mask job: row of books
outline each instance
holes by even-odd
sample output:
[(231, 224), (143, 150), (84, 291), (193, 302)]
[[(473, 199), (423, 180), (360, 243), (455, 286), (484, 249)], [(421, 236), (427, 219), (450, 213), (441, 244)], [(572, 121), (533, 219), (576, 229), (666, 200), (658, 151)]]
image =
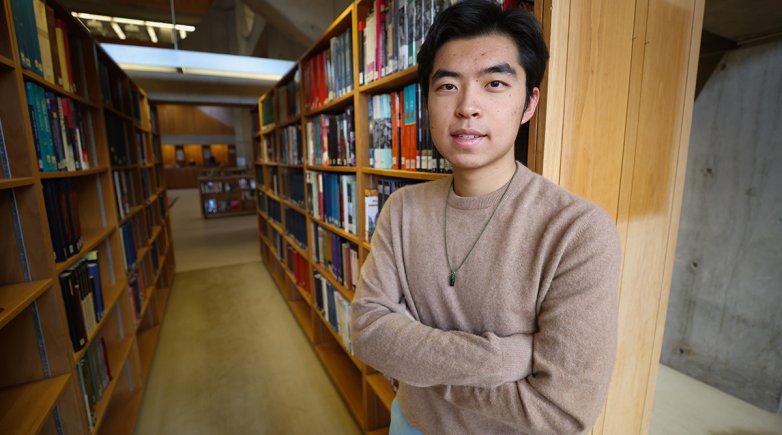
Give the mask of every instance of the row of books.
[(267, 214), (268, 207), (267, 206), (267, 196), (263, 190), (257, 190), (257, 206), (259, 211), (265, 214)]
[(97, 419), (95, 407), (102, 397), (102, 396), (112, 379), (112, 375), (108, 359), (107, 347), (102, 336), (100, 339), (93, 342), (80, 360), (77, 365), (79, 380), (87, 413), (89, 426), (92, 430), (95, 424)]
[(281, 162), (290, 165), (301, 165), (303, 162), (303, 141), (301, 129), (300, 125), (292, 125), (285, 128), (280, 131), (281, 158)]
[(250, 189), (255, 190), (255, 180), (249, 177), (223, 181), (217, 180), (205, 180), (200, 182), (200, 188), (202, 193), (225, 193)]
[(274, 96), (274, 100), (277, 108), (278, 119), (282, 122), (288, 122), (300, 114), (299, 99), (299, 92), (301, 85), (300, 81), (301, 77), (300, 71), (296, 70), (293, 79), (281, 87), (276, 89)]
[(286, 248), (287, 252), (286, 261), (286, 265), (289, 271), (293, 273), (295, 280), (295, 284), (309, 293), (310, 292), (309, 273), (310, 268), (307, 259), (292, 247), (289, 244)]
[(114, 170), (113, 173), (117, 209), (119, 218), (123, 219), (129, 214), (131, 209), (139, 205), (143, 202), (143, 198), (137, 197), (136, 189), (135, 172), (131, 170)]
[(358, 25), (360, 41), (363, 49), (359, 51), (359, 64), (361, 68), (359, 75), (359, 84), (365, 84), (384, 77), (393, 73), (416, 65), (416, 57), (427, 32), (437, 14), (453, 2), (448, 0), (376, 0), (365, 20), (360, 21)]
[(358, 205), (356, 176), (352, 174), (341, 174), (318, 172), (306, 172), (306, 179), (308, 194), (308, 204), (310, 212), (316, 218), (341, 228), (353, 234), (357, 234)]
[(347, 30), (341, 34), (330, 39), (329, 48), (302, 62), (302, 78), (307, 85), (305, 89), (305, 108), (309, 111), (314, 110), (327, 103), (348, 93), (353, 90), (352, 41), (351, 30)]
[(25, 81), (25, 87), (28, 112), (30, 118), (39, 170), (46, 172), (67, 171), (90, 169), (90, 160), (82, 126), (82, 114), (78, 105), (72, 100), (66, 97), (61, 97), (33, 82)]
[[(458, 0), (374, 0), (368, 15), (358, 23), (359, 37), (359, 84), (366, 84), (413, 66), (417, 64), (417, 55), (436, 16), (445, 9), (460, 1)], [(532, 12), (534, 0), (495, 0), (506, 9), (521, 6)]]
[(358, 274), (358, 250), (355, 245), (337, 235), (326, 230), (317, 224), (313, 224), (313, 236), (312, 259), (326, 268), (331, 271), (335, 278), (339, 282), (349, 290), (354, 290), (357, 282)]
[(282, 222), (282, 215), (281, 206), (280, 202), (271, 198), (267, 198), (267, 213), (270, 219), (281, 225)]
[(126, 93), (129, 89), (125, 80), (121, 74), (109, 71), (110, 66), (101, 59), (98, 63), (99, 83), (104, 105), (126, 113), (126, 102), (128, 98)]
[(128, 143), (128, 128), (126, 122), (121, 118), (111, 113), (105, 113), (105, 120), (107, 136), (109, 147), (111, 164), (117, 166), (122, 166), (139, 163), (139, 158), (138, 153), (142, 147), (130, 147)]
[(142, 198), (145, 200), (151, 197), (157, 190), (156, 186), (153, 186), (153, 174), (152, 169), (146, 168), (141, 168), (140, 172), (142, 192)]
[(369, 100), (369, 161), (370, 167), (386, 169), (399, 169), (413, 171), (440, 172), (451, 172), (451, 165), (439, 152), (432, 142), (429, 126), (428, 112), (422, 108), (421, 87), (416, 82), (398, 91), (387, 94), (373, 95)]
[(285, 242), (283, 236), (275, 230), (271, 228), (271, 236), (270, 243), (271, 241), (272, 250), (279, 261), (283, 261), (283, 256), (285, 252)]
[(342, 114), (321, 114), (307, 119), (306, 128), (308, 158), (308, 164), (318, 166), (356, 166), (356, 160), (353, 107), (349, 106)]
[(206, 214), (215, 214), (231, 212), (238, 212), (250, 210), (254, 210), (255, 204), (254, 199), (247, 200), (245, 199), (234, 199), (220, 200), (212, 198), (204, 200), (204, 209)]
[(128, 283), (128, 292), (133, 310), (132, 311), (134, 322), (140, 321), (143, 309), (143, 304), (147, 297), (147, 283), (151, 282), (142, 271), (141, 267), (140, 267), (130, 275)]
[(45, 206), (47, 214), (50, 233), (56, 262), (62, 262), (75, 255), (80, 251), (83, 244), (76, 185), (74, 180), (44, 180), (42, 183)]
[(285, 214), (285, 232), (298, 242), (299, 246), (306, 248), (307, 244), (307, 235), (306, 216), (303, 215), (292, 209), (287, 208)]
[(351, 335), (350, 322), (352, 313), (350, 303), (339, 291), (332, 286), (328, 280), (318, 273), (314, 273), (315, 287), (315, 300), (317, 308), (328, 322), (332, 329), (337, 332), (346, 348), (353, 355)]
[(160, 239), (156, 238), (150, 245), (150, 255), (152, 267), (152, 271), (153, 275), (157, 276), (159, 269), (160, 262), (159, 257), (163, 252), (160, 247)]
[(271, 99), (265, 99), (261, 104), (262, 126), (264, 128), (268, 128), (274, 125), (274, 101)]
[(283, 191), (282, 195), (289, 200), (302, 208), (306, 208), (305, 201), (304, 176), (303, 170), (289, 169), (283, 169), (282, 178)]
[(280, 195), (279, 167), (275, 166), (268, 167), (268, 171), (270, 175), (269, 178), (269, 182), (266, 186), (269, 191), (275, 195)]
[(377, 189), (365, 189), (364, 193), (365, 239), (369, 243), (376, 227), (378, 217), (381, 209), (388, 197), (395, 191), (404, 186), (421, 182), (417, 180), (393, 179), (382, 178), (377, 181)]
[(276, 135), (272, 134), (268, 135), (262, 136), (260, 143), (259, 155), (264, 161), (271, 162), (278, 162), (277, 143)]
[(137, 254), (137, 249), (140, 247), (137, 242), (138, 238), (134, 229), (134, 220), (132, 219), (119, 226), (120, 234), (120, 239), (122, 247), (123, 257), (126, 271), (128, 272), (136, 269), (138, 259)]
[(93, 331), (104, 315), (104, 302), (101, 284), (97, 251), (91, 251), (83, 258), (60, 274), (59, 278), (73, 350), (77, 352), (86, 345), (89, 333)]
[[(46, 5), (45, 0), (11, 0), (12, 15), (16, 34), (16, 38), (22, 66), (42, 77), (48, 82), (59, 85), (68, 91), (76, 92), (71, 61), (71, 48), (67, 26), (62, 19), (57, 18), (52, 7)], [(79, 44), (76, 44), (76, 49), (80, 51)], [(77, 65), (84, 64), (77, 61)]]
[(265, 188), (266, 184), (265, 183), (263, 170), (263, 166), (257, 165), (255, 167), (255, 179), (258, 187)]

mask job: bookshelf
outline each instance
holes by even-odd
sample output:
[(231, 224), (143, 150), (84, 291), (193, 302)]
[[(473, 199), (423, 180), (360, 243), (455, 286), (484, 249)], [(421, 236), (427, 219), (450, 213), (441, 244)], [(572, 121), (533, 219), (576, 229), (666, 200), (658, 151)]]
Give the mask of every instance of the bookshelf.
[[(385, 60), (371, 73), (364, 56), (364, 38), (368, 23), (377, 18), (374, 0), (361, 0), (353, 3), (340, 15), (288, 73), (250, 109), (254, 124), (255, 175), (257, 184), (257, 213), (262, 260), (361, 430), (366, 434), (387, 433), (394, 391), (387, 379), (352, 355), (348, 327), (350, 316), (348, 306), (352, 299), (358, 270), (370, 250), (367, 213), (375, 215), (386, 197), (394, 190), (406, 184), (434, 180), (448, 175), (449, 169), (438, 157), (423, 132), (428, 128), (414, 121), (420, 118), (416, 104), (421, 98), (416, 94), (417, 66)], [(406, 94), (412, 102), (411, 108), (392, 105), (395, 98), (402, 99)], [(403, 132), (405, 109), (413, 120)], [(383, 26), (392, 27), (394, 13), (389, 15)], [(406, 170), (402, 160), (409, 158), (414, 154)], [(400, 123), (391, 120), (397, 115)], [(335, 195), (344, 197), (336, 202)]]
[(255, 214), (255, 194), (256, 186), (255, 179), (249, 170), (242, 168), (236, 168), (236, 170), (216, 170), (211, 174), (199, 177), (199, 192), (202, 216), (206, 219), (220, 217)]
[[(156, 112), (144, 93), (118, 68), (77, 20), (55, 1), (3, 0), (0, 15), (0, 134), (0, 282), (0, 408), (0, 433), (132, 433), (174, 275), (175, 262), (157, 126)], [(128, 268), (126, 258), (132, 253), (136, 262)], [(134, 240), (128, 244), (124, 227)]]

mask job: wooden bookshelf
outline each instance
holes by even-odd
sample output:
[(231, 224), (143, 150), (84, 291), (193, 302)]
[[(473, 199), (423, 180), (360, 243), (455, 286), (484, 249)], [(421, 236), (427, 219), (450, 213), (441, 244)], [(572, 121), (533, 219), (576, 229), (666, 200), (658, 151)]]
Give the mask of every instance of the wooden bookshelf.
[[(351, 244), (358, 253), (360, 267), (369, 251), (369, 244), (364, 241), (363, 191), (383, 179), (406, 179), (414, 182), (435, 180), (448, 175), (439, 173), (370, 168), (369, 163), (368, 97), (399, 90), (417, 80), (417, 67), (413, 66), (376, 81), (359, 86), (358, 69), (358, 21), (366, 17), (371, 1), (357, 1), (345, 10), (272, 90), (260, 97), (251, 114), (258, 117), (256, 124), (263, 127), (254, 140), (254, 155), (258, 202), (257, 209), (262, 258), (306, 336), (310, 341), (337, 389), (364, 433), (387, 433), (388, 415), (393, 393), (385, 379), (352, 355), (341, 335), (322, 314), (316, 305), (314, 273), (318, 273), (347, 301), (352, 301), (353, 291), (344, 287), (332, 273), (312, 258), (312, 246), (316, 241), (313, 224)], [(318, 192), (309, 192), (305, 174), (312, 172), (356, 176), (356, 235), (314, 216), (307, 199)], [(351, 106), (353, 111), (353, 125), (355, 137), (355, 166), (330, 165), (311, 165), (308, 156), (308, 121), (323, 114), (340, 114)], [(331, 97), (316, 107), (310, 107), (305, 103), (312, 83), (304, 77), (305, 65), (331, 46), (331, 38), (339, 38), (345, 32), (351, 32), (353, 77), (344, 92)], [(297, 285), (293, 271), (287, 269), (289, 250), (278, 251), (274, 237), (270, 237), (271, 231), (279, 233), (284, 243), (305, 259), (309, 269), (308, 280), (313, 293), (307, 293)], [(293, 127), (299, 129), (301, 165), (282, 162), (282, 131)], [(306, 217), (307, 246), (301, 246), (287, 233), (289, 210)], [(299, 171), (304, 184), (304, 200), (307, 205), (302, 208), (291, 200), (291, 187), (284, 182), (283, 171)], [(281, 221), (270, 219), (268, 210), (279, 203)], [(296, 92), (296, 107), (282, 107), (278, 100), (289, 102), (290, 92)], [(275, 155), (279, 160), (268, 158)]]
[[(67, 38), (71, 80), (56, 80), (64, 76), (54, 64), (51, 76), (44, 55), (41, 74), (28, 62), (32, 40), (37, 44), (40, 31), (26, 9), (13, 10), (31, 0), (2, 0), (0, 11), (0, 130), (7, 160), (0, 164), (0, 285), (0, 433), (63, 433), (85, 434), (132, 433), (158, 335), (150, 331), (159, 330), (174, 275), (175, 263), (168, 210), (157, 201), (167, 202), (166, 186), (156, 173), (162, 168), (155, 110), (143, 90), (130, 80), (90, 35), (85, 27), (55, 0), (44, 0), (45, 21), (62, 20), (62, 32)], [(83, 322), (67, 312), (68, 291), (60, 275), (85, 266), (92, 250), (98, 255), (90, 273), (101, 286), (103, 316), (95, 310), (94, 324), (85, 324), (82, 347), (72, 345), (71, 322)], [(106, 343), (106, 367), (112, 376), (95, 407), (95, 425), (90, 424), (80, 366), (92, 346)], [(148, 281), (141, 319), (134, 323), (128, 276), (145, 274)], [(121, 225), (132, 224), (138, 261), (135, 270), (125, 270)], [(128, 190), (136, 193), (129, 202), (131, 212), (120, 220), (115, 179), (116, 171), (125, 173)], [(72, 115), (81, 132), (56, 136), (61, 126), (43, 121)], [(66, 242), (73, 247), (64, 258), (54, 256), (59, 244)], [(47, 207), (47, 201), (65, 201), (70, 207)], [(60, 196), (47, 195), (47, 187), (64, 188)], [(109, 116), (115, 119), (123, 129), (118, 130), (110, 125)], [(113, 419), (114, 410), (122, 410), (122, 417)], [(34, 26), (17, 25), (31, 18)], [(28, 105), (39, 109), (31, 117)], [(124, 399), (136, 396), (136, 405)], [(152, 251), (159, 267), (154, 270)], [(147, 369), (139, 370), (139, 359)], [(1, 169), (7, 164), (10, 176)], [(43, 53), (52, 48), (43, 44)]]
[(8, 388), (0, 391), (0, 409), (4, 410), (0, 416), (0, 432), (7, 434), (31, 434), (38, 433), (42, 427), (46, 418), (52, 411), (60, 397), (70, 382), (70, 375), (67, 374), (27, 384)]
[(233, 171), (222, 172), (198, 177), (201, 214), (204, 219), (210, 218), (254, 214), (255, 202), (256, 204), (254, 178), (249, 169), (237, 168), (242, 170), (240, 174)]
[(366, 376), (367, 382), (389, 412), (390, 412), (393, 399), (395, 394), (388, 380), (380, 373), (377, 373)]
[(53, 284), (52, 279), (44, 279), (42, 280), (25, 282), (7, 285), (0, 287), (0, 329), (10, 322), (20, 312), (36, 299)]

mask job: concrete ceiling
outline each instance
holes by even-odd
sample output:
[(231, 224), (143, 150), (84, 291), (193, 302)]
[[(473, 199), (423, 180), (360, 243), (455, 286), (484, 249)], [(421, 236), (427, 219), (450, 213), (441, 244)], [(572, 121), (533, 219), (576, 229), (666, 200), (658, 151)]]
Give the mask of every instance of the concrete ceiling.
[[(196, 31), (187, 34), (186, 40), (177, 39), (179, 49), (291, 60), (296, 60), (312, 45), (328, 26), (352, 1), (342, 0), (174, 0), (177, 24), (196, 26)], [(130, 76), (146, 91), (152, 100), (212, 104), (255, 103), (261, 94), (267, 90), (266, 85), (243, 82), (211, 81), (182, 75), (129, 72)], [(171, 0), (61, 0), (62, 5), (71, 11), (139, 20), (171, 23)], [(109, 23), (83, 20), (96, 38), (102, 42), (118, 43), (173, 48), (172, 32), (161, 29), (157, 30), (158, 43), (152, 42), (145, 26), (119, 24), (128, 38), (124, 41), (119, 39)]]

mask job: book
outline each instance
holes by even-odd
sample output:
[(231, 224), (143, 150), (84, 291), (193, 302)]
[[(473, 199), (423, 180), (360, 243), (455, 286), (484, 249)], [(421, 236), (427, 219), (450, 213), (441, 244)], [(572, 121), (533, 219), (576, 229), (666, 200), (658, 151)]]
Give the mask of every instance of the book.
[(378, 191), (374, 189), (365, 189), (364, 194), (364, 201), (365, 209), (364, 207), (365, 225), (365, 240), (369, 243), (376, 226), (379, 209)]
[(0, 172), (4, 178), (12, 178), (9, 162), (9, 158), (8, 153), (6, 146), (3, 128), (2, 120), (0, 119)]

